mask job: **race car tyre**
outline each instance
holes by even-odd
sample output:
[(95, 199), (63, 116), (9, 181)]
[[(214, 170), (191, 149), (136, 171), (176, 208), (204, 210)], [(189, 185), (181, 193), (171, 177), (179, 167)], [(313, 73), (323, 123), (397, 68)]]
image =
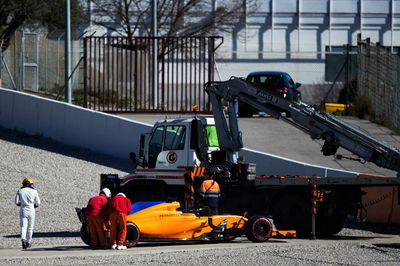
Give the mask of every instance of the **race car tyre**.
[(272, 228), (273, 228), (272, 224), (266, 217), (260, 216), (252, 216), (247, 222), (245, 228), (245, 234), (248, 239), (253, 242), (263, 242), (267, 240), (271, 237), (272, 233)]
[(125, 242), (125, 246), (129, 247), (133, 247), (134, 246), (139, 242), (140, 236), (140, 231), (136, 224), (135, 224), (132, 222), (127, 222), (127, 234)]
[(88, 223), (83, 223), (80, 230), (80, 236), (82, 240), (85, 244), (89, 245), (91, 244), (90, 241), (90, 236), (89, 227)]

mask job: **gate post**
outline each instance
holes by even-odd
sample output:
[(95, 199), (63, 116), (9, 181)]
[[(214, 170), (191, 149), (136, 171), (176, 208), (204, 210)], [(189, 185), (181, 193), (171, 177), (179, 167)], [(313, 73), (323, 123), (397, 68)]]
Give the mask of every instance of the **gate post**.
[(208, 41), (208, 82), (213, 81), (214, 79), (214, 66), (215, 62), (214, 51), (215, 44), (214, 41), (214, 37), (210, 37)]
[(88, 107), (87, 102), (88, 101), (87, 96), (87, 37), (84, 37), (84, 48), (83, 53), (84, 69), (83, 73), (84, 87), (84, 100), (83, 107), (87, 108)]
[(152, 79), (153, 99), (153, 107), (156, 111), (159, 106), (158, 99), (159, 98), (158, 95), (158, 42), (157, 37), (153, 36), (152, 46), (153, 44), (152, 51), (153, 55), (152, 62), (153, 65), (152, 70), (153, 71), (152, 75)]

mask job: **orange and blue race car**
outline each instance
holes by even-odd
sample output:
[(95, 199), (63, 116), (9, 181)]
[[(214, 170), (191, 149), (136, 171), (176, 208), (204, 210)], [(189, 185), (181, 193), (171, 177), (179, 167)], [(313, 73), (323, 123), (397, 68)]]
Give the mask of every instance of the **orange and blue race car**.
[[(179, 202), (172, 202), (168, 203), (158, 202), (135, 202), (131, 213), (127, 218), (127, 235), (125, 245), (128, 247), (134, 247), (138, 242), (155, 241), (167, 241), (171, 242), (186, 241), (217, 241), (226, 242), (234, 240), (237, 237), (244, 235), (251, 241), (256, 242), (263, 242), (269, 239), (272, 234), (272, 224), (266, 217), (260, 216), (255, 216), (248, 219), (243, 216), (225, 214), (217, 215), (205, 215), (203, 208), (192, 212), (185, 212), (181, 211)], [(85, 214), (84, 209), (77, 209), (79, 218), (82, 223), (81, 234), (81, 238), (86, 244), (90, 244), (90, 236)]]

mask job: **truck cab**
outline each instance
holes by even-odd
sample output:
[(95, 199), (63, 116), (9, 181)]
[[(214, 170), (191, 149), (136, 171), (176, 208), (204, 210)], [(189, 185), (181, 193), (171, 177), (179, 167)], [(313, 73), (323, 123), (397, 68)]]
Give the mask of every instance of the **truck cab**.
[(148, 168), (165, 169), (182, 169), (190, 167), (199, 167), (203, 162), (211, 159), (212, 154), (219, 151), (219, 146), (216, 127), (213, 118), (200, 116), (196, 116), (191, 118), (186, 118), (166, 119), (156, 122), (150, 133), (142, 135), (140, 148), (139, 159), (144, 167)]

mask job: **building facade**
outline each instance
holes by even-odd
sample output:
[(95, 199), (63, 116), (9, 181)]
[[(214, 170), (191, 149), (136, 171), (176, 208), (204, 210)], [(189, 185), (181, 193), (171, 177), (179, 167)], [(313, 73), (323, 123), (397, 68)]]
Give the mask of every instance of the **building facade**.
[(325, 82), (325, 57), (327, 53), (334, 53), (343, 54), (343, 45), (357, 45), (357, 35), (361, 34), (362, 39), (370, 38), (372, 42), (379, 42), (390, 49), (395, 53), (400, 45), (400, 0), (258, 0), (256, 12), (246, 16), (246, 22), (235, 29), (235, 33), (230, 36), (225, 36), (224, 44), (217, 50), (217, 65), (218, 73), (221, 79), (226, 79), (232, 76), (246, 76), (249, 71), (270, 70), (277, 70), (289, 72), (295, 80), (305, 84)]

